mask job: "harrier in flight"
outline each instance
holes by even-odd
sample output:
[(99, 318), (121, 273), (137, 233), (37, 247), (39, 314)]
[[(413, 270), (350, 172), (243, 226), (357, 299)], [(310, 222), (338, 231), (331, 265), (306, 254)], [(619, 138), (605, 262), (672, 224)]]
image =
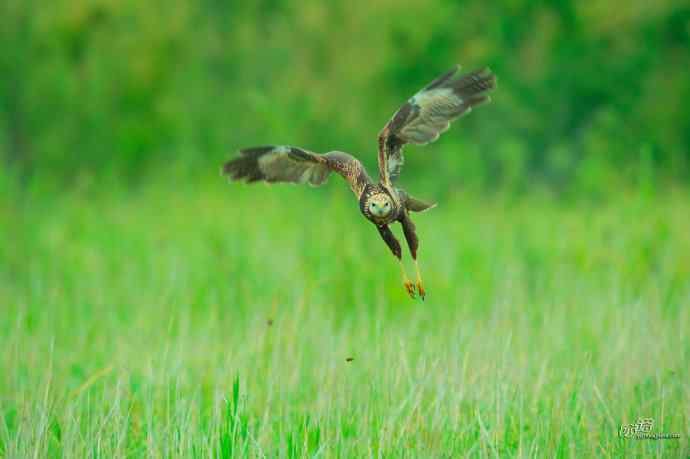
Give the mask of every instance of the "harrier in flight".
[(315, 186), (324, 184), (332, 171), (341, 175), (348, 183), (358, 201), (361, 213), (376, 226), (379, 233), (399, 262), (404, 286), (410, 296), (415, 298), (415, 286), (407, 277), (401, 258), (401, 246), (388, 226), (395, 222), (400, 223), (416, 268), (416, 290), (423, 300), (425, 293), (417, 260), (418, 240), (409, 212), (422, 212), (436, 206), (414, 198), (402, 189), (395, 186), (403, 164), (403, 147), (409, 143), (423, 145), (434, 141), (449, 128), (450, 123), (479, 105), (491, 101), (487, 93), (495, 87), (496, 78), (488, 68), (460, 75), (458, 65), (427, 85), (406, 102), (393, 116), (378, 135), (378, 156), (379, 178), (378, 184), (372, 180), (359, 160), (346, 153), (335, 150), (321, 155), (302, 148), (287, 146), (262, 146), (241, 150), (239, 156), (224, 164), (223, 173), (233, 180), (250, 183), (260, 181), (271, 183), (277, 182), (306, 183)]

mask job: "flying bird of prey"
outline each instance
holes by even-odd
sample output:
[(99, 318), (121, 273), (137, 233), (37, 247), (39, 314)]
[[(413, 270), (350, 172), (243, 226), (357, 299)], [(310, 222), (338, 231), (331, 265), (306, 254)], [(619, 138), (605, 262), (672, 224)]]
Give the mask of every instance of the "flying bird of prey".
[[(487, 93), (495, 87), (495, 75), (487, 68), (464, 74), (459, 74), (460, 66), (456, 66), (420, 90), (399, 109), (381, 131), (378, 137), (378, 156), (379, 178), (378, 184), (372, 180), (359, 160), (347, 153), (336, 151), (320, 154), (292, 146), (260, 146), (241, 150), (239, 156), (224, 164), (223, 173), (233, 180), (250, 183), (260, 181), (271, 183), (277, 182), (306, 183), (315, 186), (324, 184), (332, 171), (340, 175), (347, 181), (358, 201), (361, 213), (374, 224), (383, 239), (399, 262), (404, 286), (410, 296), (415, 298), (415, 286), (420, 297), (424, 300), (425, 292), (417, 260), (418, 240), (409, 212), (422, 212), (436, 206), (415, 198), (395, 185), (403, 164), (403, 147), (409, 143), (423, 145), (434, 141), (449, 128), (450, 123), (479, 105), (491, 101)], [(405, 271), (401, 256), (401, 246), (388, 226), (395, 222), (400, 223), (416, 268), (416, 284), (412, 284)]]

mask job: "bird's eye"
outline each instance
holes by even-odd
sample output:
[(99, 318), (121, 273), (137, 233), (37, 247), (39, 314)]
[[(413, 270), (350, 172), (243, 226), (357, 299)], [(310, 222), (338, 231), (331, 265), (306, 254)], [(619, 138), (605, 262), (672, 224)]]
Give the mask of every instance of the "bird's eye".
[(387, 201), (385, 204), (386, 207), (389, 207), (390, 205), (389, 201), (388, 203)]

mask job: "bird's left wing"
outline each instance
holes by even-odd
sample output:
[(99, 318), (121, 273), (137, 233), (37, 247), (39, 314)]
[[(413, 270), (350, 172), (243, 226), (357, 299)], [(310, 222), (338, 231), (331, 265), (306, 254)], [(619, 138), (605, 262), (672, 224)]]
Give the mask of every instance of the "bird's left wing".
[(324, 154), (319, 154), (300, 148), (289, 146), (262, 146), (240, 150), (240, 155), (224, 164), (222, 173), (232, 180), (250, 183), (260, 181), (271, 183), (279, 182), (296, 183), (307, 183), (313, 186), (319, 186), (326, 182), (331, 172), (336, 172), (345, 178), (355, 195), (359, 197), (363, 189), (370, 181), (361, 163), (355, 158), (345, 153), (339, 152), (331, 152)]
[(411, 98), (395, 113), (379, 135), (379, 152), (378, 159), (381, 181), (387, 185), (398, 178), (403, 162), (402, 150), (405, 144), (410, 143), (423, 145), (434, 141), (449, 128), (451, 122), (470, 111), (476, 106), (491, 100), (486, 93), (495, 87), (495, 75), (487, 68), (461, 75), (458, 65), (430, 83)]

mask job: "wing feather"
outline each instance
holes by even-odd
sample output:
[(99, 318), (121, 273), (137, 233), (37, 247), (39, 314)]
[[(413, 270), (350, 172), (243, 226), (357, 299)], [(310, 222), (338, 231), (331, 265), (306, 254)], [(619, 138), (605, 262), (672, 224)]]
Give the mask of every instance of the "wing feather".
[(472, 108), (490, 101), (487, 92), (495, 88), (495, 75), (487, 68), (459, 76), (459, 66), (456, 66), (430, 83), (411, 98), (397, 111), (379, 135), (379, 170), (382, 181), (389, 184), (399, 176), (403, 162), (402, 150), (405, 144), (410, 143), (422, 145), (435, 141), (442, 133), (449, 129), (451, 122), (461, 116), (470, 112)]
[(289, 146), (261, 146), (240, 150), (239, 156), (225, 163), (223, 167), (223, 174), (228, 176), (232, 181), (243, 181), (250, 183), (261, 181), (272, 183), (282, 182), (284, 183), (309, 184), (313, 186), (319, 186), (326, 182), (331, 172), (335, 172), (344, 177), (355, 194), (359, 197), (365, 185), (371, 182), (360, 162), (352, 156), (342, 152), (331, 152), (324, 154), (318, 154), (301, 148)]

